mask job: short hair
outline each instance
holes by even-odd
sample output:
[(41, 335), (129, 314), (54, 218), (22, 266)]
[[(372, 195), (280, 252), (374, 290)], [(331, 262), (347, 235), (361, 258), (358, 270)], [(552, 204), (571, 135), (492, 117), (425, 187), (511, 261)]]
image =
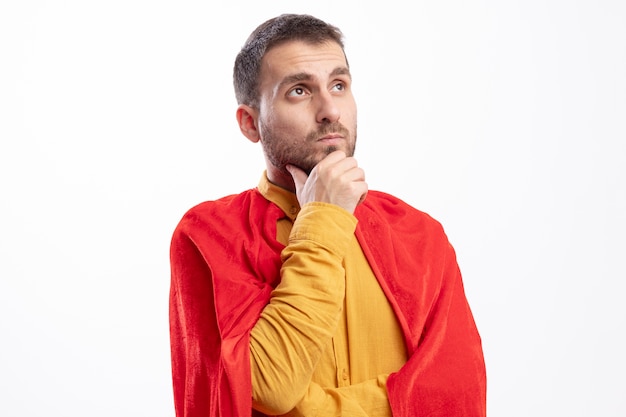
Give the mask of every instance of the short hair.
[(259, 102), (259, 82), (262, 59), (270, 49), (284, 43), (295, 40), (303, 41), (312, 44), (320, 44), (331, 41), (337, 43), (345, 53), (342, 32), (338, 28), (310, 15), (302, 14), (283, 14), (266, 21), (257, 27), (248, 38), (235, 60), (233, 75), (233, 81), (237, 103), (245, 104), (258, 109)]

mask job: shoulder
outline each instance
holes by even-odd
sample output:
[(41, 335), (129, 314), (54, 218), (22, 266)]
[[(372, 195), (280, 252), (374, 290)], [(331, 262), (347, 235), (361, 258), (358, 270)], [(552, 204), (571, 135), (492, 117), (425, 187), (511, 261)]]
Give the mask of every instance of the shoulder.
[(430, 288), (431, 294), (435, 294), (441, 286), (443, 277), (453, 278), (455, 274), (444, 274), (445, 268), (455, 263), (455, 253), (440, 222), (424, 212), (415, 208), (401, 199), (383, 192), (375, 191), (369, 193), (355, 214), (359, 221), (357, 228), (357, 236), (362, 247), (372, 265), (377, 265), (380, 277), (385, 277), (390, 286), (408, 300), (414, 296), (412, 288), (417, 288), (414, 283), (419, 282), (420, 289)]
[(223, 247), (235, 247), (257, 239), (270, 240), (271, 246), (275, 237), (276, 221), (285, 215), (279, 207), (265, 198), (258, 189), (252, 188), (237, 194), (228, 195), (216, 200), (206, 201), (193, 206), (182, 216), (173, 233), (173, 240), (189, 239), (197, 245), (207, 244), (211, 242), (216, 243)]
[(413, 233), (418, 230), (434, 233), (443, 233), (443, 228), (440, 222), (427, 213), (416, 208), (399, 198), (390, 194), (380, 191), (369, 191), (367, 197), (357, 212), (357, 217), (360, 216), (366, 222), (382, 222), (387, 224), (394, 229), (405, 230)]
[(249, 189), (237, 194), (228, 195), (215, 200), (210, 200), (202, 202), (190, 208), (182, 217), (182, 221), (197, 218), (204, 218), (208, 216), (212, 219), (229, 218), (235, 218), (247, 213), (245, 209), (264, 203), (269, 204), (269, 202), (260, 194), (256, 188)]
[(379, 191), (369, 191), (366, 199), (359, 207), (355, 214), (359, 221), (357, 227), (362, 238), (362, 243), (370, 246), (375, 245), (386, 247), (395, 247), (397, 251), (400, 247), (413, 253), (419, 253), (442, 254), (446, 253), (451, 249), (451, 245), (442, 225), (440, 222), (427, 213), (412, 206), (398, 197)]
[[(263, 197), (257, 189), (251, 189), (238, 194), (229, 195), (216, 200), (201, 202), (187, 211), (177, 225), (171, 238), (170, 255), (172, 264), (183, 276), (187, 264), (192, 265), (195, 261), (199, 268), (210, 268), (212, 273), (221, 280), (240, 280), (244, 277), (252, 278), (254, 282), (261, 280), (267, 283), (273, 283), (280, 265), (280, 251), (285, 247), (275, 239), (276, 231), (276, 221), (284, 214), (280, 208)], [(239, 273), (233, 275), (235, 268)]]
[(232, 234), (232, 230), (240, 228), (242, 224), (251, 222), (251, 217), (259, 214), (264, 210), (264, 206), (271, 204), (255, 189), (250, 189), (237, 194), (228, 195), (215, 200), (205, 201), (198, 204), (186, 211), (180, 220), (175, 230), (174, 234), (184, 234), (188, 235), (200, 232), (205, 233), (225, 231)]

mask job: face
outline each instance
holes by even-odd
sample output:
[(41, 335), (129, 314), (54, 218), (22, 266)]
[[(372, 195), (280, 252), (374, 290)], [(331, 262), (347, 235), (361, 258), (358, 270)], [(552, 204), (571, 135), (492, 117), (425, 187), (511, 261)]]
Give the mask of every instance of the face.
[(263, 57), (260, 85), (260, 101), (257, 118), (257, 127), (267, 162), (268, 176), (291, 178), (285, 168), (286, 163), (295, 165), (309, 173), (317, 163), (334, 150), (343, 150), (349, 157), (354, 154), (356, 139), (356, 105), (351, 89), (351, 78), (342, 48), (334, 42), (312, 45), (299, 41), (293, 41), (273, 48)]

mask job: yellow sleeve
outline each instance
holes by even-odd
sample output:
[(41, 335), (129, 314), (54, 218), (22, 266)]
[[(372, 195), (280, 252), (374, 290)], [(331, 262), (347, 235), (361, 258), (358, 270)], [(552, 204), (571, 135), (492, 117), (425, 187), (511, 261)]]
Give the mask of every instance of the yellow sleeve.
[(386, 388), (386, 381), (389, 375), (382, 375), (375, 379), (369, 380), (345, 387), (335, 388), (324, 388), (314, 383), (310, 385), (304, 398), (299, 402), (295, 408), (285, 415), (291, 417), (316, 417), (339, 416), (364, 417), (391, 417), (392, 413), (389, 403)]
[(271, 298), (251, 332), (250, 351), (253, 403), (254, 408), (267, 414), (284, 414), (293, 409), (308, 392), (313, 371), (320, 357), (322, 349), (336, 331), (345, 293), (345, 274), (343, 260), (356, 227), (357, 219), (339, 206), (318, 202), (305, 205), (297, 217), (290, 235), (288, 244), (282, 254), (281, 281), (273, 292)]

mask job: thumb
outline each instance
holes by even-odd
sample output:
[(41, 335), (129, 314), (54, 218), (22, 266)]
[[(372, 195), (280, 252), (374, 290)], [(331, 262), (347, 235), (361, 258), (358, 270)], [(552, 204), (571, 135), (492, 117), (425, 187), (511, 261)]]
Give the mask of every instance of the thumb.
[(285, 167), (292, 177), (296, 188), (296, 193), (303, 188), (305, 183), (308, 178), (308, 176), (305, 171), (296, 166), (292, 165), (286, 165)]

